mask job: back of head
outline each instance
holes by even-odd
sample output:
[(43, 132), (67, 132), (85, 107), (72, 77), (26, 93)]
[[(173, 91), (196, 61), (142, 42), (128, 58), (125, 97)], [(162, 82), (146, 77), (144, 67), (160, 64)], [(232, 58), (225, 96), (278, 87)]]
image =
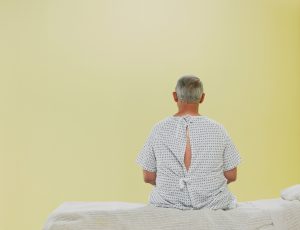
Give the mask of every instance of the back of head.
[(186, 76), (182, 76), (177, 82), (177, 84), (175, 89), (178, 99), (184, 102), (189, 103), (198, 103), (203, 93), (203, 85), (201, 81), (198, 77), (191, 75), (184, 75)]

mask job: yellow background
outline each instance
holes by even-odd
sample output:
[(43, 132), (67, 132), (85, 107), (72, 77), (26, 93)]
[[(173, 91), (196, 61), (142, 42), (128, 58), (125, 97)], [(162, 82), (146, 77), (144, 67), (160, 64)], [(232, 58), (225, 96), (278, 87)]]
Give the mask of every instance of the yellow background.
[(195, 1), (155, 0), (150, 1), (140, 0), (90, 0), (84, 1), (72, 0), (26, 1), (0, 0), (0, 157), (0, 229), (41, 229), (49, 213), (64, 201), (114, 201), (147, 202), (151, 186), (143, 183), (141, 169), (135, 164), (135, 159), (154, 123), (176, 112), (177, 108), (171, 94), (179, 77), (188, 73), (198, 75), (204, 83), (206, 99), (199, 112), (223, 123), (240, 151), (243, 161), (238, 171), (238, 181), (229, 186), (241, 201), (278, 197), (281, 189), (300, 182), (300, 89), (300, 1), (286, 0), (250, 0), (246, 1), (228, 0)]

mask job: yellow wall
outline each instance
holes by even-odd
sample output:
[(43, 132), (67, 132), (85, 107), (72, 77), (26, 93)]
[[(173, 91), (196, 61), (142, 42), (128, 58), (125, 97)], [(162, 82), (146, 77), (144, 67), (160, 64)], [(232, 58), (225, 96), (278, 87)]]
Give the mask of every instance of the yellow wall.
[(300, 182), (300, 89), (300, 1), (290, 0), (260, 0), (238, 1), (234, 0), (190, 1), (93, 0), (87, 1), (60, 0), (38, 1), (16, 1), (0, 0), (0, 167), (0, 229), (40, 229), (49, 213), (64, 201), (113, 201), (146, 202), (151, 187), (142, 182), (141, 170), (135, 163), (135, 159), (154, 123), (176, 112), (176, 104), (172, 102), (171, 93), (179, 76), (187, 73), (196, 74), (203, 80), (207, 99), (201, 108), (202, 113), (224, 124), (239, 149), (243, 159), (237, 182), (229, 186), (241, 201), (278, 197), (281, 189)]

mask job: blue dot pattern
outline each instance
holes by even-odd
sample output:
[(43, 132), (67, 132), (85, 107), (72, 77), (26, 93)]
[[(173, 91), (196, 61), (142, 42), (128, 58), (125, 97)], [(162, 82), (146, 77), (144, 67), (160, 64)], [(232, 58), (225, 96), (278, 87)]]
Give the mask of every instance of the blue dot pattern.
[[(154, 125), (143, 147), (136, 158), (136, 162), (145, 170), (152, 172), (156, 172), (156, 186), (154, 186), (149, 197), (149, 203), (157, 207), (174, 208), (183, 210), (188, 209), (200, 209), (205, 207), (212, 209), (230, 209), (236, 207), (236, 197), (228, 190), (227, 181), (223, 172), (234, 168), (242, 161), (238, 151), (223, 125), (203, 115), (198, 116), (186, 115), (182, 116), (169, 116)], [(191, 163), (188, 171), (184, 164), (184, 159), (186, 144), (186, 129), (189, 128), (189, 134), (191, 150)]]

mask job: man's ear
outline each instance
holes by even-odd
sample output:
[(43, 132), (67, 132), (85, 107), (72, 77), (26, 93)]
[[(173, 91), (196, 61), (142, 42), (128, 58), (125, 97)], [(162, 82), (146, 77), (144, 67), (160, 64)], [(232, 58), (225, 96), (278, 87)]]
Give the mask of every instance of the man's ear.
[(178, 102), (178, 98), (176, 92), (171, 93), (173, 94), (173, 98), (175, 102)]
[(205, 93), (202, 93), (202, 95), (200, 99), (199, 103), (202, 103), (203, 102), (205, 97)]

